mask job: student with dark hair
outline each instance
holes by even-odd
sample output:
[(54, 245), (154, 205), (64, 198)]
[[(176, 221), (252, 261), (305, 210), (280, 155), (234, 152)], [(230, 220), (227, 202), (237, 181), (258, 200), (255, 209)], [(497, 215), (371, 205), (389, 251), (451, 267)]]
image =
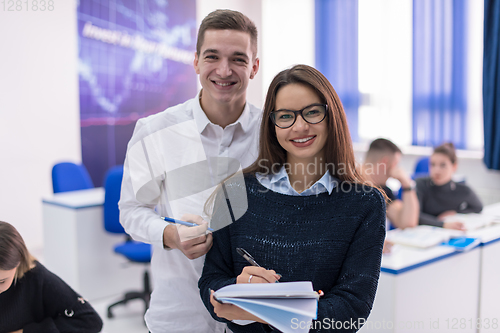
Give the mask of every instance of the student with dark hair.
[(417, 193), (420, 204), (420, 213), (419, 224), (437, 226), (446, 228), (463, 230), (464, 226), (462, 222), (450, 220), (444, 221), (445, 217), (459, 213), (477, 213), (481, 212), (483, 206), (480, 200), (471, 188), (464, 184), (454, 182), (452, 178), (458, 167), (458, 163), (455, 148), (453, 143), (445, 143), (435, 148), (430, 158), (430, 177), (421, 178), (417, 179)]
[[(237, 221), (213, 233), (213, 246), (207, 254), (202, 276), (199, 281), (200, 294), (207, 308), (215, 319), (227, 323), (232, 332), (268, 332), (274, 329), (260, 319), (233, 305), (216, 303), (211, 292), (230, 284), (241, 283), (268, 283), (294, 281), (312, 281), (315, 290), (322, 290), (325, 294), (319, 300), (317, 321), (329, 318), (344, 322), (368, 317), (373, 303), (379, 277), (382, 248), (385, 232), (385, 197), (376, 189), (367, 185), (356, 169), (353, 150), (345, 114), (338, 96), (328, 80), (317, 70), (305, 65), (297, 65), (279, 73), (271, 83), (266, 98), (260, 132), (259, 155), (255, 163), (243, 171), (248, 207), (247, 211)], [(262, 267), (251, 266), (235, 251), (238, 246), (248, 251)], [(221, 218), (221, 209), (215, 204), (211, 223)], [(256, 321), (247, 325), (236, 324), (239, 319)], [(226, 187), (236, 186), (233, 177), (226, 181)], [(220, 202), (217, 197), (223, 195), (220, 191), (215, 194), (214, 203)], [(358, 330), (354, 327), (350, 331)]]
[[(139, 120), (127, 148), (120, 203), (120, 220), (128, 234), (136, 240), (152, 244), (153, 252), (151, 263), (154, 284), (149, 308), (145, 316), (148, 329), (154, 333), (224, 332), (225, 325), (212, 319), (205, 309), (199, 297), (197, 283), (202, 271), (204, 256), (212, 245), (212, 234), (206, 234), (208, 226), (200, 216), (207, 198), (226, 173), (225, 166), (238, 164), (245, 168), (254, 161), (257, 155), (258, 124), (262, 111), (246, 101), (248, 84), (258, 72), (259, 62), (257, 55), (257, 30), (255, 24), (246, 16), (239, 12), (230, 10), (216, 10), (203, 19), (199, 29), (196, 51), (194, 55), (194, 68), (199, 77), (202, 89), (194, 98), (154, 115)], [(191, 228), (165, 222), (160, 216), (195, 222), (200, 226)], [(187, 180), (178, 173), (190, 175)]]
[[(418, 218), (419, 208), (415, 188), (415, 183), (403, 169), (399, 165), (402, 153), (399, 147), (389, 140), (380, 138), (373, 141), (370, 145), (365, 157), (364, 163), (361, 167), (361, 171), (364, 177), (375, 185), (381, 187), (390, 200), (387, 206), (387, 219), (397, 228), (413, 227), (418, 225)], [(402, 191), (402, 198), (398, 199), (386, 184), (389, 177), (396, 179), (401, 183)]]
[(78, 294), (57, 276), (52, 273), (32, 257), (27, 249), (23, 239), (16, 229), (8, 223), (0, 221), (0, 333), (22, 332), (27, 333), (40, 333), (74, 332), (89, 333), (100, 332), (103, 324), (101, 319), (88, 302)]

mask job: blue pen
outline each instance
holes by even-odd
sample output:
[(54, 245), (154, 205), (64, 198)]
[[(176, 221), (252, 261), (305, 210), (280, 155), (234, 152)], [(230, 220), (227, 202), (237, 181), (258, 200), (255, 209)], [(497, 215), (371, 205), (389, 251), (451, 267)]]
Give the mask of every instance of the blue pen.
[[(195, 227), (199, 225), (198, 224), (190, 222), (188, 222), (171, 218), (167, 217), (161, 217), (163, 220), (168, 222), (175, 223), (191, 227)], [(214, 230), (211, 228), (206, 229), (213, 232)]]

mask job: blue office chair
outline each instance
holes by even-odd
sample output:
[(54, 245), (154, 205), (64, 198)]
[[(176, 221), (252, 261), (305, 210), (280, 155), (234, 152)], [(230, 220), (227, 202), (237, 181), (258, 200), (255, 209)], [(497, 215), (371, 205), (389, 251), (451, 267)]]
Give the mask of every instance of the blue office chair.
[[(123, 175), (123, 166), (115, 166), (108, 171), (105, 177), (104, 226), (106, 231), (113, 233), (126, 235), (126, 241), (115, 246), (114, 251), (119, 254), (124, 256), (132, 262), (148, 264), (151, 260), (151, 245), (140, 242), (133, 241), (131, 237), (126, 233), (119, 221), (119, 212), (118, 203), (120, 198), (121, 186)], [(144, 274), (142, 291), (135, 291), (127, 292), (123, 299), (113, 304), (108, 307), (107, 315), (108, 319), (113, 317), (111, 309), (115, 306), (121, 304), (125, 304), (129, 301), (135, 299), (142, 299), (145, 303), (145, 312), (149, 306), (151, 290), (148, 270), (146, 269)]]
[(63, 162), (54, 165), (52, 169), (52, 176), (53, 192), (55, 193), (79, 190), (85, 189), (94, 188), (94, 185), (87, 170), (83, 164), (77, 164), (69, 162)]
[(423, 158), (419, 159), (415, 167), (415, 171), (411, 178), (415, 179), (429, 176), (429, 168), (430, 158), (428, 157), (421, 157)]

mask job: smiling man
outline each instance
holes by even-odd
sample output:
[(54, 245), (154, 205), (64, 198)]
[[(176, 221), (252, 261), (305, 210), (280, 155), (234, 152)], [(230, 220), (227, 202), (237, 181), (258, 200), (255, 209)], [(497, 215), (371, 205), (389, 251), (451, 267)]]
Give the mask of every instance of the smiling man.
[[(138, 121), (132, 138), (129, 143), (125, 163), (120, 206), (120, 219), (125, 229), (135, 240), (153, 244), (152, 268), (154, 283), (150, 306), (145, 317), (150, 332), (223, 332), (226, 326), (213, 320), (201, 301), (197, 285), (204, 264), (204, 256), (212, 245), (212, 235), (206, 233), (208, 225), (201, 218), (205, 201), (218, 183), (232, 172), (250, 165), (257, 158), (257, 141), (261, 110), (247, 103), (246, 96), (249, 81), (255, 77), (259, 68), (259, 60), (257, 56), (257, 30), (253, 22), (241, 13), (229, 10), (218, 10), (211, 13), (203, 20), (198, 33), (197, 48), (194, 60), (194, 67), (203, 88), (196, 97), (184, 103)], [(165, 223), (161, 215), (197, 223), (197, 228)]]

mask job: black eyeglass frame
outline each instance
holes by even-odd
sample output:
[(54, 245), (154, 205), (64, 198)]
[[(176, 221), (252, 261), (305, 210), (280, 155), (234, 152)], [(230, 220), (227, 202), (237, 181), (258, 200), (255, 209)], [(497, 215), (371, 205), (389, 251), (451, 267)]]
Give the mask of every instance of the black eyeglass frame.
[[(328, 113), (328, 105), (326, 104), (318, 103), (314, 103), (307, 106), (300, 110), (296, 110), (281, 109), (273, 111), (270, 114), (270, 118), (274, 125), (279, 128), (284, 129), (292, 127), (296, 121), (298, 116), (296, 115), (300, 114), (304, 121), (310, 124), (317, 124), (322, 122), (326, 117)], [(321, 106), (325, 107), (325, 112), (323, 118), (317, 122), (312, 123), (305, 118), (303, 114), (303, 111), (313, 106)], [(292, 123), (288, 126), (284, 127), (277, 125), (275, 118), (276, 113), (280, 111), (285, 111), (292, 112), (294, 115), (294, 119)]]

